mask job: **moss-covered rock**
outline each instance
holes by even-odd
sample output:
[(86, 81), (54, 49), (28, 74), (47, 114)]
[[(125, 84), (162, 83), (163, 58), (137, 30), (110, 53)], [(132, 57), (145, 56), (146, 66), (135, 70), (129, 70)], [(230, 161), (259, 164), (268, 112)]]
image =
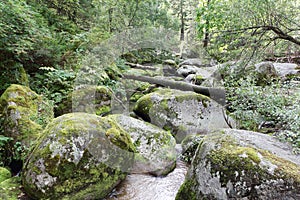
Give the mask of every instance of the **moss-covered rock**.
[(156, 76), (163, 75), (163, 66), (161, 64), (157, 64), (159, 65), (156, 65), (152, 67), (149, 67), (152, 69), (146, 69), (132, 68), (128, 70), (125, 71), (124, 74), (127, 75), (145, 76), (152, 76), (150, 77)]
[(0, 167), (0, 183), (11, 177), (11, 172), (7, 169), (6, 168)]
[(170, 130), (173, 135), (175, 136), (177, 141), (182, 141), (187, 134), (205, 134), (209, 130), (221, 128), (227, 128), (228, 126), (224, 118), (224, 114), (222, 106), (218, 104), (218, 103), (203, 95), (188, 91), (183, 91), (168, 89), (161, 89), (146, 95), (139, 99), (134, 109), (134, 112), (145, 120), (166, 130)]
[(186, 162), (189, 163), (191, 163), (192, 160), (199, 145), (204, 137), (204, 135), (189, 135), (181, 142), (182, 150), (181, 159)]
[(7, 179), (4, 181), (0, 183), (0, 199), (5, 200), (10, 200), (27, 199), (22, 197), (25, 197), (25, 195), (23, 191), (23, 188), (21, 184), (21, 178), (17, 176), (14, 176), (14, 177)]
[(279, 78), (279, 75), (272, 62), (262, 62), (255, 65), (255, 75), (257, 80), (257, 84), (260, 85), (264, 86), (265, 85), (271, 84), (273, 79)]
[(300, 194), (300, 155), (293, 155), (291, 149), (287, 144), (282, 143), (270, 136), (259, 133), (232, 129), (223, 129), (225, 130), (215, 132), (210, 135), (205, 136), (198, 148), (190, 169), (186, 177), (185, 183), (181, 186), (176, 199), (181, 200), (184, 195), (188, 199), (266, 199), (297, 199)]
[(135, 155), (135, 163), (132, 170), (135, 173), (150, 173), (157, 176), (165, 175), (174, 169), (176, 162), (176, 152), (175, 148), (176, 142), (172, 135), (168, 132), (164, 130), (146, 122), (128, 116), (122, 115), (112, 115), (107, 117), (114, 120), (131, 136), (132, 141), (138, 151)]
[(32, 197), (38, 199), (100, 199), (105, 197), (126, 175), (132, 165), (134, 156), (135, 148), (131, 141), (130, 136), (112, 120), (107, 118), (103, 118), (93, 114), (81, 113), (69, 113), (55, 119), (48, 125), (38, 143), (29, 158), (23, 170), (23, 184), (27, 193)]
[(75, 90), (70, 94), (68, 96), (58, 107), (56, 110), (56, 116), (60, 116), (64, 114), (75, 112), (84, 112), (101, 116), (111, 111), (111, 103), (112, 93), (107, 87), (103, 86), (94, 86), (90, 85), (92, 86), (84, 86)]
[(1, 128), (5, 136), (14, 138), (16, 141), (20, 141), (28, 147), (31, 142), (35, 141), (42, 131), (43, 127), (45, 127), (53, 118), (53, 108), (51, 104), (41, 96), (30, 90), (30, 88), (24, 86), (13, 84), (4, 92), (0, 98), (0, 106)]

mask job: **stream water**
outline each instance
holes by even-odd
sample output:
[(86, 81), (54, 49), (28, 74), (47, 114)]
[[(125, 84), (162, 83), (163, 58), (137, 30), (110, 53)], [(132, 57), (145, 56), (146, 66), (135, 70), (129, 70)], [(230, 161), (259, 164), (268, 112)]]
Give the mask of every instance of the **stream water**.
[[(188, 168), (187, 164), (178, 159), (176, 164), (176, 168), (170, 173), (164, 177), (155, 177), (151, 175), (145, 174), (132, 174), (128, 175), (126, 179), (118, 186), (106, 200), (174, 200), (179, 189), (185, 178), (186, 173)], [(176, 147), (177, 151), (180, 151), (180, 147)]]

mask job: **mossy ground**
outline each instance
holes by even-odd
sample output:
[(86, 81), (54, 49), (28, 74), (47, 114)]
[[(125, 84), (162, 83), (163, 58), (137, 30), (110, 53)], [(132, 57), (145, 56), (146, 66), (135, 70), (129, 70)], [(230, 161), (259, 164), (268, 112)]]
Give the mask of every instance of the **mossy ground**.
[(197, 196), (194, 188), (196, 184), (192, 179), (186, 179), (184, 183), (181, 186), (176, 196), (176, 199), (174, 200), (197, 200)]
[(0, 199), (7, 200), (17, 200), (21, 198), (21, 197), (25, 195), (22, 188), (23, 188), (21, 184), (21, 178), (16, 176), (11, 178), (10, 178), (0, 183)]
[(6, 168), (0, 167), (0, 183), (11, 177), (11, 172), (7, 169)]

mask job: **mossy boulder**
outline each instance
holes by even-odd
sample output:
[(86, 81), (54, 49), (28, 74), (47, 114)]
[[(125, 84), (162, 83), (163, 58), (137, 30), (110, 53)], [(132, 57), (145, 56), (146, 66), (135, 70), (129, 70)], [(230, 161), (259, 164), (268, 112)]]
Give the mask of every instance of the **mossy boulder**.
[(11, 173), (8, 169), (1, 167), (0, 168), (0, 183), (11, 177), (12, 174)]
[(134, 156), (135, 148), (131, 141), (130, 136), (111, 119), (100, 117), (94, 114), (80, 113), (69, 113), (55, 119), (48, 125), (38, 143), (24, 166), (22, 180), (27, 194), (36, 199), (100, 199), (105, 197), (119, 182), (125, 178), (132, 165)]
[(53, 119), (53, 106), (45, 99), (41, 96), (37, 94), (28, 87), (14, 84), (7, 88), (0, 98), (0, 106), (1, 128), (5, 136), (14, 138), (14, 140), (21, 142), (28, 147), (30, 143), (35, 141), (41, 133), (43, 128)]
[(145, 120), (153, 124), (166, 130), (170, 130), (173, 136), (175, 136), (177, 141), (181, 142), (187, 134), (205, 134), (209, 130), (221, 128), (227, 128), (228, 126), (224, 118), (223, 107), (213, 100), (203, 95), (188, 91), (182, 91), (170, 89), (161, 89), (144, 96), (139, 99), (134, 109), (134, 112)]
[(25, 193), (23, 192), (23, 188), (21, 184), (21, 178), (18, 176), (14, 176), (0, 183), (0, 199), (5, 200), (12, 200), (27, 199)]
[(273, 79), (277, 79), (279, 78), (279, 74), (275, 68), (272, 62), (260, 62), (262, 63), (255, 64), (255, 75), (257, 80), (257, 84), (260, 85), (264, 86), (265, 85), (271, 84)]
[(132, 68), (130, 69), (125, 71), (124, 74), (127, 75), (145, 76), (152, 76), (150, 77), (156, 76), (163, 75), (163, 66), (160, 64), (154, 66), (153, 67), (149, 66), (149, 69), (144, 68), (146, 69)]
[(186, 137), (181, 143), (182, 148), (181, 159), (186, 162), (190, 164), (200, 143), (201, 143), (203, 138), (204, 138), (204, 135), (190, 135)]
[(132, 141), (136, 148), (137, 152), (135, 155), (135, 162), (133, 167), (132, 172), (137, 173), (149, 173), (157, 176), (166, 175), (175, 168), (176, 162), (176, 152), (175, 148), (176, 142), (172, 135), (168, 132), (151, 124), (125, 115), (112, 115), (108, 117), (114, 120), (121, 127), (131, 136)]
[(300, 155), (293, 155), (290, 145), (280, 142), (271, 136), (248, 131), (229, 129), (214, 132), (205, 137), (198, 147), (197, 151), (185, 180), (178, 193), (176, 199), (180, 200), (185, 199), (261, 199), (265, 200), (272, 199), (297, 199), (300, 194)]
[(111, 103), (112, 93), (107, 87), (103, 86), (97, 86), (89, 85), (87, 86), (83, 86), (74, 90), (73, 92), (69, 94), (67, 98), (60, 104), (59, 104), (57, 109), (56, 110), (56, 116), (60, 116), (64, 114), (75, 112), (84, 112), (92, 114), (96, 114), (100, 116), (110, 112), (111, 110)]

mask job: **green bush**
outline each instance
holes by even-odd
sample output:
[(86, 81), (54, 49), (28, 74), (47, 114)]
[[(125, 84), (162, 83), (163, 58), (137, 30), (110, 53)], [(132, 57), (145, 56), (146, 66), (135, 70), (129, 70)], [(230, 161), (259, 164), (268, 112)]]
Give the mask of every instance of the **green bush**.
[(16, 143), (11, 137), (7, 137), (3, 135), (0, 134), (0, 166), (2, 167), (12, 165), (10, 164), (14, 161), (19, 161), (23, 162), (26, 158), (26, 156), (29, 151), (29, 149), (27, 148), (19, 142), (17, 141)]
[(293, 146), (295, 152), (300, 152), (300, 96), (297, 91), (297, 87), (286, 82), (278, 81), (266, 86), (257, 86), (257, 81), (253, 75), (248, 75), (241, 73), (234, 72), (230, 73), (226, 73), (224, 77), (227, 94), (227, 109), (231, 112), (230, 115), (238, 121), (238, 128), (276, 135), (277, 136), (284, 141), (290, 142)]
[(35, 91), (40, 94), (41, 94), (54, 103), (54, 109), (56, 109), (59, 104), (65, 99), (66, 99), (69, 93), (73, 90), (74, 80), (76, 76), (75, 72), (67, 70), (60, 70), (49, 67), (41, 67), (39, 73), (36, 73), (35, 75), (30, 82), (30, 87)]

